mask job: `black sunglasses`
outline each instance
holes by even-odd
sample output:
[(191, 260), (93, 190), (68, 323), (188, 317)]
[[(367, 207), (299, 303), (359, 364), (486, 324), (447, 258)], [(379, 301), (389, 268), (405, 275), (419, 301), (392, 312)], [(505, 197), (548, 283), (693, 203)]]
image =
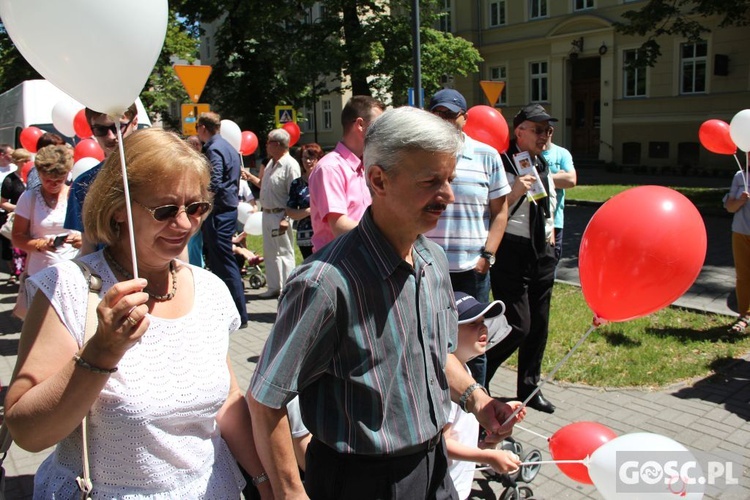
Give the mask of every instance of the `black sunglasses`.
[[(93, 135), (97, 137), (106, 137), (110, 131), (116, 136), (117, 134), (117, 124), (113, 124), (109, 126), (99, 125), (92, 125), (91, 128)], [(131, 124), (134, 120), (132, 119), (126, 123), (119, 123), (121, 134), (124, 134), (126, 130)]]
[(152, 208), (136, 201), (134, 202), (147, 210), (156, 221), (163, 222), (169, 219), (176, 218), (183, 210), (189, 217), (199, 217), (207, 213), (211, 208), (211, 203), (204, 201), (190, 203), (186, 206), (170, 205), (165, 205)]

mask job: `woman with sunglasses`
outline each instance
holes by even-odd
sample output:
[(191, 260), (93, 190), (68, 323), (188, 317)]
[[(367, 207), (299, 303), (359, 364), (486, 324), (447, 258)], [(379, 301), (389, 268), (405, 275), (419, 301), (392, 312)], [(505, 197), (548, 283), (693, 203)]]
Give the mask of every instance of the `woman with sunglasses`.
[(302, 175), (292, 181), (289, 191), (289, 197), (285, 214), (297, 222), (296, 242), (304, 259), (308, 257), (313, 253), (312, 239), (313, 231), (310, 215), (310, 196), (308, 184), (309, 176), (319, 161), (324, 155), (322, 148), (316, 143), (310, 143), (301, 146), (300, 150), (302, 170)]
[[(41, 183), (36, 187), (30, 187), (19, 197), (15, 210), (16, 214), (13, 225), (12, 242), (14, 247), (26, 252), (28, 256), (25, 269), (26, 276), (32, 276), (53, 264), (76, 257), (81, 244), (81, 234), (76, 231), (66, 231), (63, 227), (67, 206), (68, 188), (66, 181), (74, 163), (72, 152), (67, 146), (57, 145), (49, 145), (40, 149), (35, 158), (35, 165)], [(23, 286), (19, 289), (19, 297), (14, 313), (23, 320), (30, 298)]]
[(236, 460), (254, 477), (264, 495), (272, 494), (254, 447), (250, 417), (243, 395), (234, 376), (228, 355), (228, 336), (241, 322), (225, 284), (210, 272), (176, 260), (211, 208), (208, 161), (174, 134), (155, 128), (136, 132), (124, 141), (138, 278), (133, 278), (133, 259), (119, 153), (111, 154), (91, 187), (84, 203), (85, 234), (107, 248), (81, 258), (103, 280), (96, 333), (83, 345), (87, 304), (87, 282), (74, 262), (56, 265), (30, 279), (35, 295), (24, 328), (14, 377), (6, 397), (6, 421), (17, 444), (30, 452), (58, 445), (36, 474), (34, 491), (37, 498), (73, 498), (77, 496), (76, 476), (82, 472), (80, 420), (88, 414), (88, 443), (94, 498), (239, 498), (244, 482)]

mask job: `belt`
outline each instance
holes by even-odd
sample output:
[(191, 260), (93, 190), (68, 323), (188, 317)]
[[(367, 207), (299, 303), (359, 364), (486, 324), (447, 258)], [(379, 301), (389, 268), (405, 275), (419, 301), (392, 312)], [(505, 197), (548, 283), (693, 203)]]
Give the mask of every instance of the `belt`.
[(320, 445), (320, 449), (329, 455), (337, 457), (337, 459), (341, 459), (350, 461), (367, 462), (371, 463), (396, 458), (410, 457), (410, 456), (428, 453), (435, 449), (442, 439), (442, 432), (438, 432), (434, 437), (427, 441), (414, 446), (410, 446), (388, 454), (368, 455), (349, 453), (342, 453), (332, 448), (316, 438), (312, 438), (313, 441)]
[(434, 437), (424, 443), (404, 448), (395, 452), (384, 455), (384, 458), (395, 457), (401, 457), (430, 452), (441, 442), (442, 436), (442, 432), (438, 432)]
[(285, 212), (286, 209), (284, 208), (261, 208), (262, 213), (263, 212), (274, 213), (278, 213)]
[(506, 232), (503, 236), (502, 241), (506, 241), (521, 244), (530, 245), (531, 243), (530, 238), (525, 237)]

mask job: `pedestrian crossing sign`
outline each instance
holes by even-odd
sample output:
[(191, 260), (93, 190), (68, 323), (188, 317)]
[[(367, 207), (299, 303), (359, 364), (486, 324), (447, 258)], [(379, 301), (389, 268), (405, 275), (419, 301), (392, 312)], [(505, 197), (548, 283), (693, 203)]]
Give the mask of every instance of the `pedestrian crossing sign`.
[(293, 106), (285, 105), (276, 105), (275, 108), (275, 122), (276, 128), (281, 128), (283, 124), (288, 122), (292, 122), (296, 123), (297, 119), (296, 115), (296, 111)]

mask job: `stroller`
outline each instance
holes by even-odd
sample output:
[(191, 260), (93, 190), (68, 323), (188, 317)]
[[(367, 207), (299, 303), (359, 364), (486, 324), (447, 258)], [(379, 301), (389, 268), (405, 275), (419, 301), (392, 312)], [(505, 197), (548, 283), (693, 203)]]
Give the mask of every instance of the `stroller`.
[(243, 246), (237, 244), (233, 244), (233, 252), (240, 268), (242, 277), (248, 279), (248, 284), (251, 288), (256, 290), (266, 286), (266, 278), (264, 273), (259, 264), (264, 263), (264, 258), (255, 254)]
[[(518, 483), (531, 483), (538, 473), (542, 465), (524, 465), (517, 471), (511, 474), (500, 474), (491, 469), (482, 470), (483, 474), (488, 481), (496, 481), (501, 483), (505, 488), (499, 498), (499, 500), (510, 500), (533, 499), (533, 492), (531, 488), (527, 486), (522, 486)], [(511, 437), (507, 437), (500, 445), (501, 449), (510, 451), (521, 457), (522, 462), (537, 462), (542, 460), (542, 455), (539, 449), (534, 449), (524, 456), (522, 444)]]

